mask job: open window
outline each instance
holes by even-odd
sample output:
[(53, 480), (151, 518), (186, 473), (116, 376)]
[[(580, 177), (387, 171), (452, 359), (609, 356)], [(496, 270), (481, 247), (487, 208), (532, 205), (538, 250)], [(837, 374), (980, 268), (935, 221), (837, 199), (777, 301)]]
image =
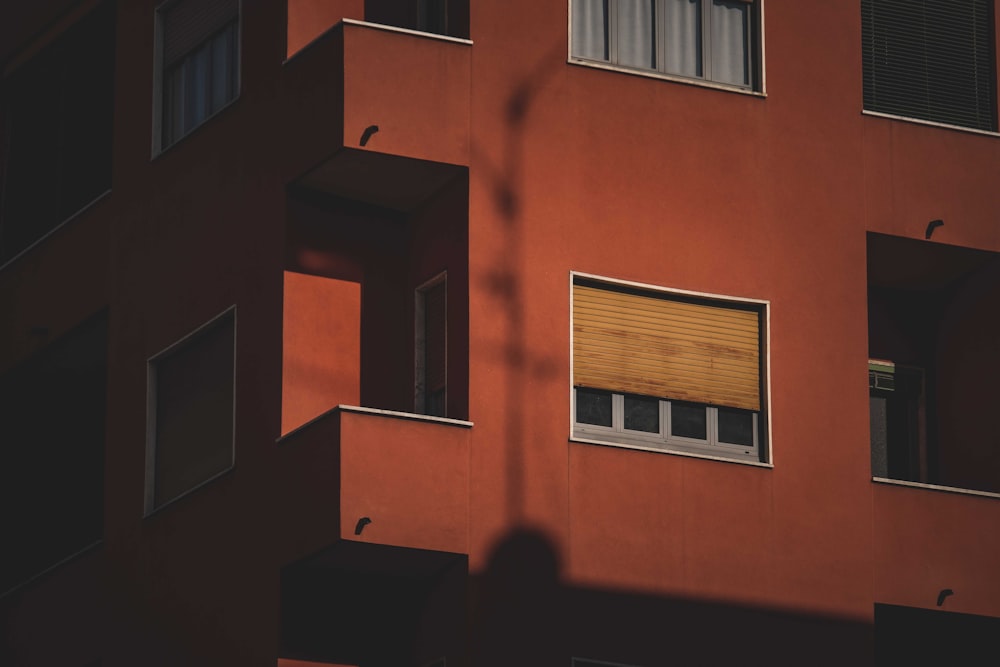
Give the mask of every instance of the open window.
[(995, 306), (1000, 298), (1000, 254), (878, 234), (868, 234), (868, 292), (870, 428), (872, 473), (875, 478), (932, 484), (987, 491), (1000, 491), (1000, 444), (991, 417), (1000, 394), (993, 379), (1000, 370), (1000, 354), (994, 341), (1000, 328), (1000, 315)]
[(758, 462), (766, 459), (763, 353), (765, 303), (704, 297), (575, 276), (573, 282), (573, 436), (582, 439)]

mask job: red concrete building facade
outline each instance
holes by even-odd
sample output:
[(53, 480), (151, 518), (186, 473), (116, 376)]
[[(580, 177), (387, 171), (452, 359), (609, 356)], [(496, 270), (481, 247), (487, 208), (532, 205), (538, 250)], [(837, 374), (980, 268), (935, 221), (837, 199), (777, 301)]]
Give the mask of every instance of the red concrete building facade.
[(49, 0), (0, 8), (0, 532), (0, 663), (14, 665), (448, 665), (995, 664), (1000, 610), (1000, 439), (994, 426), (1000, 321), (1000, 136), (997, 124), (997, 16), (992, 0), (807, 2), (800, 0), (275, 0)]

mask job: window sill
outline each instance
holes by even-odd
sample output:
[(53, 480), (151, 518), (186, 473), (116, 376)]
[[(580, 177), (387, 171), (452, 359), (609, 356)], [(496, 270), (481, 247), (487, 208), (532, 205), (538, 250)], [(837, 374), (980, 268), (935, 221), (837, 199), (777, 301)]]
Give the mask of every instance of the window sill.
[(31, 251), (65, 226), (82, 216), (111, 194), (112, 189), (108, 188), (92, 200), (83, 206), (36, 240), (4, 262), (0, 263), (0, 271), (1, 271), (15, 262), (20, 258)]
[(103, 539), (98, 539), (50, 566), (40, 571), (19, 583), (4, 591), (0, 592), (0, 601), (6, 597), (29, 586), (33, 583), (68, 564), (103, 546)]
[(236, 468), (235, 463), (215, 474), (187, 490), (155, 507), (149, 509), (144, 512), (143, 518), (148, 519), (174, 505), (203, 488), (211, 484), (219, 479), (232, 473)]
[(991, 137), (1000, 137), (1000, 132), (983, 130), (933, 121), (867, 110), (863, 109), (861, 113), (864, 116), (879, 118), (938, 128)]
[(568, 442), (581, 444), (594, 445), (626, 449), (693, 458), (743, 465), (760, 468), (773, 469), (773, 464), (745, 459), (717, 456), (701, 453), (657, 447), (589, 439), (571, 435)]
[(645, 70), (629, 68), (604, 62), (581, 59), (572, 56), (567, 60), (568, 64), (649, 78), (662, 80), (739, 94), (762, 99), (767, 97), (766, 92), (749, 89), (704, 79), (691, 78), (669, 74), (653, 70)]
[(900, 486), (956, 494), (1000, 499), (1000, 493), (933, 484), (878, 477), (872, 477), (872, 483), (883, 484), (893, 486)]
[[(150, 160), (154, 161), (171, 151), (177, 146), (182, 144), (227, 111), (232, 107), (241, 99), (242, 93), (242, 88), (231, 100), (207, 117), (199, 124), (167, 146), (155, 145)], [(158, 118), (154, 128), (157, 133), (162, 132), (161, 119)]]

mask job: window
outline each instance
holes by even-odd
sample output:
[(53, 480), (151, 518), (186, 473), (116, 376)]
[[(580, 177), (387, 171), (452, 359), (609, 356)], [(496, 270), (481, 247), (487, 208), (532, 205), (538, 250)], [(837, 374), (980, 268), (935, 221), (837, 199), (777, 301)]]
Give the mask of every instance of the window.
[(0, 376), (0, 535), (4, 536), (0, 561), (0, 595), (103, 539), (104, 495), (104, 453), (106, 429), (108, 324), (106, 312), (101, 312), (45, 345), (37, 354)]
[(160, 66), (158, 144), (161, 150), (170, 146), (235, 99), (239, 86), (239, 36), (238, 32), (239, 0), (178, 0), (165, 4), (156, 12), (161, 45)]
[(995, 343), (1000, 326), (1000, 312), (994, 307), (1000, 297), (1000, 254), (872, 233), (868, 235), (868, 379), (870, 399), (870, 435), (872, 474), (875, 478), (929, 484), (989, 492), (1000, 492), (1000, 448), (996, 447), (996, 427), (991, 418), (1000, 395), (994, 380), (1000, 372), (1000, 350)]
[(21, 64), (9, 63), (5, 69), (11, 73), (0, 82), (0, 252), (0, 265), (22, 252), (111, 188), (115, 52), (115, 12), (113, 3), (103, 3)]
[(234, 460), (234, 373), (235, 311), (231, 309), (149, 361), (147, 478), (146, 491), (146, 510), (150, 512), (231, 468)]
[(416, 371), (415, 412), (435, 416), (447, 416), (447, 287), (446, 274), (442, 274), (417, 289), (415, 299)]
[(993, 0), (862, 0), (863, 92), (865, 110), (983, 130), (997, 130), (996, 107)]
[(897, 365), (893, 362), (885, 360), (869, 360), (869, 371), (871, 452), (873, 475), (877, 477), (911, 480), (926, 480), (928, 476), (928, 459), (926, 433), (925, 384), (923, 369)]
[(753, 90), (760, 90), (760, 1), (747, 0), (572, 0), (572, 57), (576, 59), (605, 62), (618, 66), (720, 83)]
[(614, 285), (576, 276), (573, 285), (573, 335), (574, 437), (621, 444), (754, 461), (765, 459), (762, 377), (763, 303), (702, 298), (624, 285)]

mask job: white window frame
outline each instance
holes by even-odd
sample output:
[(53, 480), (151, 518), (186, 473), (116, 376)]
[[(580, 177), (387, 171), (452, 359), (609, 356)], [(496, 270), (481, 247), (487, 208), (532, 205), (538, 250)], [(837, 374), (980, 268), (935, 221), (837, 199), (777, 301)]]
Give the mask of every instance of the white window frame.
[[(747, 35), (750, 85), (741, 85), (712, 79), (706, 74), (700, 77), (666, 71), (664, 62), (663, 35), (661, 30), (656, 30), (654, 35), (657, 53), (657, 68), (641, 68), (617, 63), (616, 35), (614, 27), (616, 20), (615, 2), (628, 0), (606, 0), (609, 4), (608, 48), (609, 56), (608, 60), (587, 58), (573, 53), (573, 0), (568, 0), (568, 20), (567, 27), (568, 63), (574, 64), (713, 88), (762, 97), (766, 97), (765, 50), (765, 0), (752, 0), (751, 7), (752, 16)], [(711, 22), (703, 17), (711, 15), (711, 0), (700, 0), (702, 16), (701, 25), (702, 58), (703, 70), (710, 70), (711, 52)]]
[(448, 416), (448, 386), (447, 382), (448, 364), (448, 343), (447, 339), (448, 331), (447, 321), (448, 313), (447, 271), (443, 271), (416, 287), (414, 294), (414, 412), (418, 414), (426, 414), (426, 322), (425, 295), (431, 289), (443, 283), (445, 287), (444, 295), (445, 301), (445, 368), (444, 413), (441, 417)]
[[(149, 516), (174, 503), (231, 471), (235, 467), (236, 461), (235, 431), (236, 427), (236, 354), (238, 333), (237, 308), (234, 304), (147, 359), (146, 446), (144, 501), (144, 516)], [(230, 449), (230, 465), (179, 494), (156, 505), (155, 485), (156, 475), (156, 438), (157, 428), (156, 417), (157, 395), (157, 364), (173, 352), (194, 340), (201, 334), (231, 315), (233, 322), (233, 375), (232, 380), (233, 396), (232, 421)]]
[[(770, 301), (671, 288), (586, 273), (571, 271), (569, 277), (569, 340), (570, 350), (569, 379), (570, 398), (569, 405), (570, 441), (606, 445), (684, 455), (746, 464), (769, 468), (773, 468), (772, 435), (773, 411), (771, 407), (770, 384)], [(760, 308), (760, 325), (763, 329), (760, 356), (760, 368), (762, 385), (761, 410), (753, 413), (754, 447), (718, 441), (717, 407), (705, 405), (707, 434), (703, 440), (670, 435), (670, 398), (650, 397), (659, 399), (659, 433), (628, 430), (624, 428), (624, 394), (612, 392), (612, 427), (581, 423), (576, 420), (576, 388), (573, 381), (574, 366), (573, 287), (577, 278), (606, 283), (612, 289), (616, 286), (637, 288), (661, 294), (668, 299), (673, 296), (692, 297), (717, 301), (723, 306), (727, 303), (738, 304), (752, 304)], [(760, 423), (762, 414), (764, 419), (763, 429)]]
[(642, 397), (658, 400), (658, 417), (659, 429), (658, 433), (630, 430), (624, 426), (624, 394), (611, 392), (612, 402), (612, 426), (608, 427), (576, 421), (575, 414), (576, 389), (574, 387), (574, 436), (616, 443), (629, 443), (637, 445), (707, 454), (729, 458), (745, 458), (752, 461), (759, 461), (759, 413), (753, 412), (753, 444), (749, 446), (721, 441), (718, 434), (718, 408), (710, 405), (694, 403), (690, 404), (704, 407), (706, 411), (706, 439), (701, 439), (680, 436), (672, 434), (671, 411), (671, 400), (653, 397)]
[[(152, 135), (151, 158), (154, 158), (178, 144), (202, 127), (212, 118), (218, 115), (231, 106), (240, 98), (242, 87), (242, 64), (243, 0), (237, 0), (238, 5), (234, 39), (235, 39), (236, 56), (233, 65), (235, 72), (235, 86), (232, 98), (217, 109), (206, 116), (200, 123), (178, 137), (171, 143), (165, 145), (163, 140), (164, 110), (164, 37), (163, 16), (165, 11), (178, 2), (198, 0), (165, 0), (154, 8), (154, 35), (153, 82)], [(216, 34), (212, 33), (203, 40), (202, 44)]]

